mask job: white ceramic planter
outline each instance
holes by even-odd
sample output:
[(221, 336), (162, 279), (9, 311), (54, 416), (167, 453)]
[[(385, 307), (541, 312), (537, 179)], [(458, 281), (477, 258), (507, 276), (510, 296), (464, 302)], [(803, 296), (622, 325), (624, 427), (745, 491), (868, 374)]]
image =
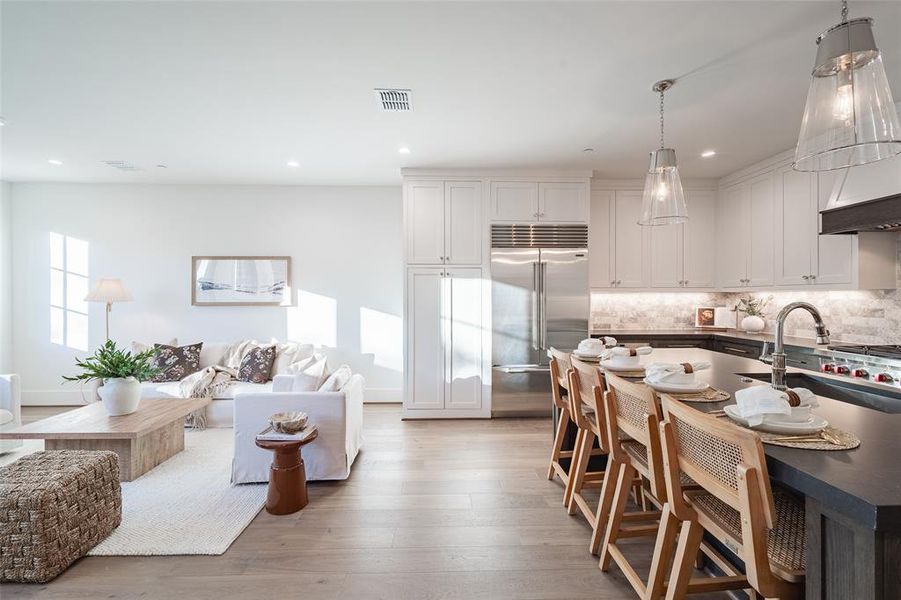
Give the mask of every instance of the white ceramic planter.
[(105, 380), (104, 384), (98, 390), (103, 406), (111, 416), (127, 415), (136, 411), (140, 402), (141, 390), (140, 382), (132, 376), (127, 378), (113, 378)]
[(745, 332), (752, 333), (757, 333), (763, 331), (766, 325), (765, 320), (759, 316), (750, 315), (743, 318), (741, 322), (741, 327)]

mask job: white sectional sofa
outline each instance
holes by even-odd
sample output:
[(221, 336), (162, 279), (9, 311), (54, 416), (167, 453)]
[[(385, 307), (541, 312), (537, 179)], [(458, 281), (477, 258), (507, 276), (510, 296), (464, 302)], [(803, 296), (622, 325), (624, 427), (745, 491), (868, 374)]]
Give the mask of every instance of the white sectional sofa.
[[(302, 411), (308, 414), (309, 422), (318, 426), (319, 434), (317, 440), (302, 448), (307, 480), (334, 480), (347, 478), (362, 444), (364, 378), (355, 373), (339, 391), (315, 391), (293, 392), (294, 374), (274, 372), (272, 381), (262, 384), (234, 382), (217, 397), (213, 398), (206, 412), (206, 427), (234, 428), (234, 453), (231, 483), (255, 483), (268, 481), (272, 452), (255, 447), (255, 436), (268, 426), (268, 416), (285, 411)], [(145, 382), (141, 385), (143, 399), (178, 397), (179, 382)], [(230, 343), (204, 343), (200, 355), (200, 368), (221, 364)]]
[[(19, 376), (15, 374), (1, 374), (0, 379), (0, 431), (15, 429), (21, 425), (21, 388)], [(0, 453), (10, 452), (23, 446), (23, 440), (0, 440)]]

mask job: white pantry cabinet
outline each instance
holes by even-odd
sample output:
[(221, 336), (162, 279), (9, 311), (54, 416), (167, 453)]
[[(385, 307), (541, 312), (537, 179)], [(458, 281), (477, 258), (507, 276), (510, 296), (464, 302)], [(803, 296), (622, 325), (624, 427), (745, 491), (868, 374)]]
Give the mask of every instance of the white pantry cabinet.
[(485, 285), (482, 270), (477, 268), (412, 267), (407, 270), (405, 387), (404, 414), (413, 415), (418, 411), (445, 411), (444, 417), (458, 410), (466, 416), (475, 416), (482, 408), (482, 386), (486, 384), (484, 362), (486, 358)]
[(650, 258), (651, 286), (657, 288), (712, 288), (715, 284), (716, 194), (712, 191), (699, 191), (685, 192), (689, 218), (686, 223), (650, 227)]
[(407, 263), (425, 265), (481, 265), (483, 260), (484, 226), (481, 181), (407, 180), (404, 185), (406, 246)]
[(723, 288), (760, 287), (772, 286), (774, 275), (774, 214), (773, 177), (771, 173), (765, 173), (749, 180), (729, 186), (721, 190), (717, 207), (717, 272), (718, 286)]
[(491, 209), (491, 220), (496, 222), (519, 223), (584, 223), (588, 220), (589, 210), (589, 185), (587, 181), (542, 182), (534, 181), (492, 181), (490, 185)]

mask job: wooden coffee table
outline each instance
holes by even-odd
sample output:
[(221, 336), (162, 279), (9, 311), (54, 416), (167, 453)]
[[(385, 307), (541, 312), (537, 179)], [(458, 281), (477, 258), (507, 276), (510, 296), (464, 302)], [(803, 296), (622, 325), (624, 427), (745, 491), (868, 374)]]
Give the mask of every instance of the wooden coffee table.
[(279, 515), (291, 514), (300, 510), (307, 505), (308, 501), (304, 463), (301, 454), (301, 447), (318, 438), (318, 428), (312, 427), (303, 432), (295, 439), (281, 441), (256, 439), (256, 445), (261, 448), (271, 450), (274, 455), (270, 470), (270, 477), (267, 498), (266, 509), (270, 514)]
[(40, 420), (18, 428), (0, 433), (0, 439), (44, 439), (46, 450), (107, 450), (115, 452), (119, 457), (120, 481), (131, 481), (184, 449), (184, 420), (186, 416), (210, 403), (210, 398), (197, 398), (185, 399), (142, 399), (138, 410), (132, 414), (120, 416), (109, 416), (99, 401), (83, 407)]

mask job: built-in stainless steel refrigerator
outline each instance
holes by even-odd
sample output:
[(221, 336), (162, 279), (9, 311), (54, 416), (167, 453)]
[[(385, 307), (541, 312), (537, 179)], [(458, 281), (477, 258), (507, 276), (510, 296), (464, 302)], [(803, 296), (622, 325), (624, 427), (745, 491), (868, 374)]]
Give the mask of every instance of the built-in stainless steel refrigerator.
[(492, 415), (496, 417), (511, 416), (547, 416), (551, 414), (550, 382), (547, 349), (553, 347), (563, 350), (575, 349), (581, 339), (587, 338), (590, 299), (588, 283), (587, 225), (536, 225), (493, 225), (491, 264), (492, 290)]

